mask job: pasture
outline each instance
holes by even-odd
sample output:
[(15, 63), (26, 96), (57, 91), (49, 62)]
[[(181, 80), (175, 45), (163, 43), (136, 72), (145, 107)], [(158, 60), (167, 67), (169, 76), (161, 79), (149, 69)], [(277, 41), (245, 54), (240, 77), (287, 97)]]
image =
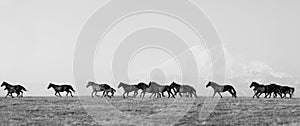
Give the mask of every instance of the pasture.
[[(138, 98), (132, 99), (133, 98), (124, 99), (120, 96), (111, 99), (95, 97), (96, 98), (86, 97), (61, 97), (39, 97), (9, 98), (5, 99), (1, 96), (0, 107), (0, 124), (21, 125), (104, 125), (108, 124), (117, 125), (123, 125), (127, 124), (131, 125), (144, 124), (167, 125), (299, 125), (300, 121), (300, 98), (288, 99), (266, 99), (262, 98), (258, 99), (254, 99), (249, 97), (238, 97), (237, 99), (229, 97), (225, 97), (222, 99), (208, 97), (188, 98), (178, 98), (174, 99), (162, 98), (146, 98), (142, 99)], [(214, 101), (216, 106), (209, 110), (204, 110), (205, 106), (213, 106), (204, 102), (206, 101)], [(207, 118), (203, 115), (210, 113)]]

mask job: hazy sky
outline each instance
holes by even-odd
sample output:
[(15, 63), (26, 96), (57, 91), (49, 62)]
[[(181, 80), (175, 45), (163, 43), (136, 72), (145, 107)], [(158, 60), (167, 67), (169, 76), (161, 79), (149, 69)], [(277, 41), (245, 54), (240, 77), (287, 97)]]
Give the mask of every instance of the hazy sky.
[[(12, 0), (0, 0), (0, 13), (1, 17), (0, 24), (0, 56), (1, 60), (0, 69), (0, 80), (5, 80), (14, 84), (23, 84), (29, 91), (24, 95), (51, 95), (55, 92), (46, 89), (49, 82), (66, 83), (73, 83), (73, 63), (74, 47), (81, 29), (86, 21), (97, 9), (103, 5), (106, 1), (102, 0), (53, 0), (49, 1), (33, 0), (22, 1)], [(219, 1), (213, 0), (193, 0), (208, 16), (216, 28), (226, 51), (228, 78), (232, 78), (237, 73), (244, 73), (231, 67), (240, 66), (242, 70), (246, 69), (251, 71), (260, 72), (280, 77), (290, 77), (294, 79), (298, 79), (300, 72), (300, 60), (297, 55), (299, 54), (300, 40), (299, 36), (300, 30), (300, 1), (296, 0), (282, 1), (284, 0), (250, 0), (246, 1), (234, 0)], [(113, 30), (133, 28), (129, 24), (133, 21), (139, 20), (140, 23), (136, 23), (135, 27), (144, 25), (145, 20), (152, 22), (154, 26), (161, 24), (179, 34), (184, 27), (174, 21), (168, 25), (166, 22), (172, 19), (162, 19), (162, 22), (155, 21), (160, 15), (144, 15), (140, 17), (133, 17), (122, 22), (109, 32), (105, 43), (113, 42), (117, 36)], [(159, 61), (144, 66), (152, 67), (171, 58), (170, 55), (162, 54), (154, 50), (147, 50), (136, 56), (132, 63), (141, 64), (145, 64), (137, 57), (142, 57), (153, 53), (153, 57), (161, 57)], [(97, 81), (109, 83), (110, 79), (107, 73), (101, 73), (101, 62), (103, 54), (101, 51), (108, 51), (100, 49), (101, 56), (95, 58), (97, 64), (95, 72)], [(193, 41), (193, 35), (189, 34), (188, 29), (180, 35), (187, 41)], [(131, 71), (134, 79), (141, 76), (134, 75), (135, 71), (140, 70), (143, 65), (133, 65)], [(203, 87), (197, 87), (200, 95), (206, 95), (207, 90)], [(175, 64), (168, 68), (175, 73), (179, 71)], [(296, 80), (293, 82), (287, 82), (288, 85), (297, 86)], [(253, 95), (249, 88), (244, 95)], [(80, 94), (89, 94), (90, 89), (81, 89), (87, 91)], [(0, 89), (0, 95), (7, 93)], [(206, 62), (202, 60), (202, 66)], [(119, 88), (117, 92), (123, 92)], [(236, 86), (238, 91), (240, 86)], [(242, 85), (248, 88), (248, 85)], [(205, 59), (206, 55), (201, 58)], [(152, 21), (151, 17), (155, 17)]]

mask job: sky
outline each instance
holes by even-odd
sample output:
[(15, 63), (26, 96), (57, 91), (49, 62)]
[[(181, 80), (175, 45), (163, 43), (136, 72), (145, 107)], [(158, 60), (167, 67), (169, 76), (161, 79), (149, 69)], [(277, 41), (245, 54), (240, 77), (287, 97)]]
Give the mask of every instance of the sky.
[[(69, 0), (61, 1), (57, 0), (47, 1), (30, 0), (26, 1), (8, 0), (2, 0), (0, 3), (0, 13), (1, 17), (0, 24), (0, 56), (1, 60), (0, 69), (0, 80), (9, 82), (13, 84), (23, 84), (29, 91), (24, 94), (36, 96), (41, 95), (45, 96), (54, 94), (53, 90), (47, 90), (46, 88), (50, 82), (61, 84), (71, 84), (79, 91), (77, 95), (89, 95), (91, 90), (84, 88), (85, 84), (79, 85), (74, 85), (73, 70), (73, 64), (74, 50), (79, 33), (86, 22), (91, 15), (107, 2), (106, 0)], [(255, 0), (240, 1), (236, 0), (219, 1), (213, 0), (208, 1), (202, 0), (191, 0), (207, 15), (217, 31), (224, 47), (226, 60), (226, 82), (234, 85), (237, 89), (239, 95), (251, 96), (253, 92), (249, 87), (250, 81), (255, 80), (264, 83), (276, 82), (285, 85), (290, 85), (296, 87), (296, 96), (300, 94), (297, 90), (299, 86), (300, 63), (298, 47), (299, 49), (300, 18), (299, 1), (295, 0), (284, 1), (280, 0), (267, 0), (263, 1)], [(173, 19), (157, 14), (145, 14), (143, 15), (136, 15), (125, 19), (114, 26), (103, 39), (103, 43), (96, 53), (95, 60), (95, 76), (97, 82), (106, 83), (113, 83), (113, 87), (117, 88), (117, 84), (114, 83), (111, 71), (108, 66), (113, 54), (110, 49), (115, 49), (117, 44), (129, 35), (135, 31), (132, 30), (147, 26), (162, 27), (177, 34), (184, 40), (190, 42), (201, 41), (191, 31), (188, 27)], [(172, 55), (155, 48), (150, 48), (142, 51), (133, 57), (132, 62), (128, 64), (129, 68), (129, 77), (132, 82), (144, 81), (147, 82), (151, 79), (156, 79), (167, 82), (174, 80), (180, 81), (180, 69)], [(206, 78), (199, 84), (191, 84), (197, 89), (198, 95), (211, 95), (210, 89), (204, 88), (203, 84), (209, 79), (212, 70), (209, 55), (206, 53), (204, 44), (197, 47), (191, 47), (191, 53), (196, 57), (197, 65), (199, 69), (199, 76)], [(5, 95), (6, 91), (0, 90), (0, 95)], [(123, 89), (117, 89), (118, 93), (123, 93)], [(189, 53), (185, 53), (180, 56), (185, 57)], [(157, 60), (149, 60), (155, 58)]]

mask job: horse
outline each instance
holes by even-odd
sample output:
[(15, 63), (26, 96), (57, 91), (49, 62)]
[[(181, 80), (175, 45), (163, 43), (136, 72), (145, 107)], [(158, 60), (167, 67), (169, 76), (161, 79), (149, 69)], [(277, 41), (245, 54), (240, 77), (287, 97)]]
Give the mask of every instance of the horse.
[(150, 80), (149, 84), (149, 88), (152, 88), (153, 92), (158, 95), (157, 98), (161, 98), (161, 94), (159, 93), (162, 93), (165, 88), (166, 87), (155, 82), (151, 82)]
[(124, 93), (123, 94), (123, 98), (125, 98), (125, 94), (127, 93), (127, 98), (130, 92), (134, 92), (133, 97), (137, 97), (135, 96), (139, 93), (137, 92), (139, 89), (136, 85), (132, 85), (126, 84), (122, 82), (120, 82), (118, 86), (118, 88), (123, 87)]
[(214, 92), (213, 96), (211, 97), (214, 97), (217, 92), (220, 96), (222, 99), (222, 96), (220, 92), (226, 92), (226, 91), (230, 93), (232, 96), (232, 97), (237, 98), (236, 91), (233, 86), (229, 85), (220, 85), (214, 82), (209, 81), (207, 85), (206, 84), (206, 88), (210, 86), (213, 88)]
[(139, 85), (136, 85), (137, 88), (142, 90), (141, 94), (140, 92), (140, 98), (143, 94), (143, 99), (144, 97), (146, 92), (151, 93), (153, 93), (152, 88), (150, 88), (148, 87), (150, 86), (143, 82), (140, 82), (140, 83), (137, 84)]
[(189, 97), (192, 97), (193, 95), (197, 98), (196, 90), (191, 86), (187, 85), (184, 85), (180, 86), (180, 87), (178, 92), (181, 97), (182, 97), (181, 93), (187, 93), (188, 98)]
[(140, 84), (139, 82), (137, 86), (136, 84), (137, 88), (138, 88), (142, 90), (141, 95), (140, 93), (140, 97), (143, 96), (142, 98), (144, 98), (146, 91), (148, 93), (152, 93), (150, 97), (150, 99), (153, 95), (155, 98), (156, 94), (156, 91), (151, 87), (145, 83), (144, 82), (140, 82)]
[[(161, 93), (162, 93), (162, 95), (163, 97), (166, 97), (164, 96), (164, 92), (167, 92), (168, 93), (168, 98), (170, 98), (170, 96), (172, 95), (172, 98), (175, 98), (174, 94), (172, 92), (171, 90), (173, 89), (169, 85), (165, 85), (164, 89), (162, 91)], [(172, 94), (170, 95), (170, 94)]]
[[(115, 89), (110, 87), (110, 88), (105, 90), (104, 92), (106, 92), (105, 96), (108, 96), (109, 98), (114, 97), (114, 93), (117, 91)], [(111, 95), (109, 96), (108, 94), (110, 91)]]
[(178, 94), (176, 93), (180, 91), (179, 90), (181, 86), (181, 85), (174, 82), (174, 81), (170, 84), (170, 88), (172, 88), (174, 92), (174, 95)]
[(286, 98), (286, 96), (288, 93), (291, 99), (294, 92), (295, 88), (287, 86), (281, 86), (280, 91), (280, 92), (285, 95), (281, 96), (281, 98)]
[[(97, 93), (103, 91), (102, 97), (103, 97), (107, 96), (108, 90), (112, 90), (110, 89), (111, 87), (107, 84), (100, 84), (90, 81), (89, 81), (86, 86), (86, 88), (90, 87), (91, 86), (93, 90), (91, 94), (91, 97), (94, 97), (93, 93), (94, 94), (96, 94), (94, 95), (99, 97), (99, 95), (97, 95)], [(112, 94), (113, 96), (113, 92), (111, 92)]]
[(71, 85), (58, 85), (51, 83), (50, 83), (47, 88), (48, 89), (53, 88), (55, 92), (54, 96), (55, 95), (56, 96), (62, 97), (60, 93), (61, 92), (67, 92), (66, 96), (68, 97), (68, 94), (72, 95), (70, 96), (73, 97), (71, 90), (72, 91), (75, 93), (75, 91)]
[(5, 98), (10, 95), (13, 99), (15, 97), (11, 94), (16, 93), (17, 95), (17, 97), (23, 97), (23, 91), (27, 91), (23, 86), (19, 85), (12, 85), (4, 81), (3, 82), (1, 85), (1, 87), (5, 86), (5, 89), (3, 89), (8, 91), (6, 96), (5, 97)]
[(272, 86), (268, 85), (263, 85), (256, 82), (252, 82), (250, 85), (250, 88), (254, 87), (253, 91), (254, 91), (253, 99), (255, 96), (257, 97), (258, 99), (260, 95), (264, 93), (265, 93), (265, 97), (266, 99), (268, 95), (272, 95), (271, 94), (274, 90)]
[(279, 85), (274, 83), (272, 83), (269, 85), (271, 89), (271, 92), (269, 98), (271, 97), (271, 93), (273, 93), (273, 98), (276, 98), (277, 97), (277, 93), (281, 98), (282, 96), (282, 92), (280, 90), (282, 86)]

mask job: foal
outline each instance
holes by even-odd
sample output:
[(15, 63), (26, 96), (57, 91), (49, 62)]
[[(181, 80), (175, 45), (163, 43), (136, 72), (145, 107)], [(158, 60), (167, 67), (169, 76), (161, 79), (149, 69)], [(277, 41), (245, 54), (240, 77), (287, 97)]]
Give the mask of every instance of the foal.
[(232, 96), (232, 97), (236, 97), (234, 98), (238, 97), (236, 96), (236, 92), (234, 88), (232, 87), (234, 86), (228, 85), (220, 85), (214, 82), (209, 81), (209, 82), (206, 86), (206, 88), (210, 86), (214, 89), (214, 91), (213, 98), (217, 92), (221, 97), (222, 99), (222, 96), (220, 92), (224, 92), (228, 91)]

